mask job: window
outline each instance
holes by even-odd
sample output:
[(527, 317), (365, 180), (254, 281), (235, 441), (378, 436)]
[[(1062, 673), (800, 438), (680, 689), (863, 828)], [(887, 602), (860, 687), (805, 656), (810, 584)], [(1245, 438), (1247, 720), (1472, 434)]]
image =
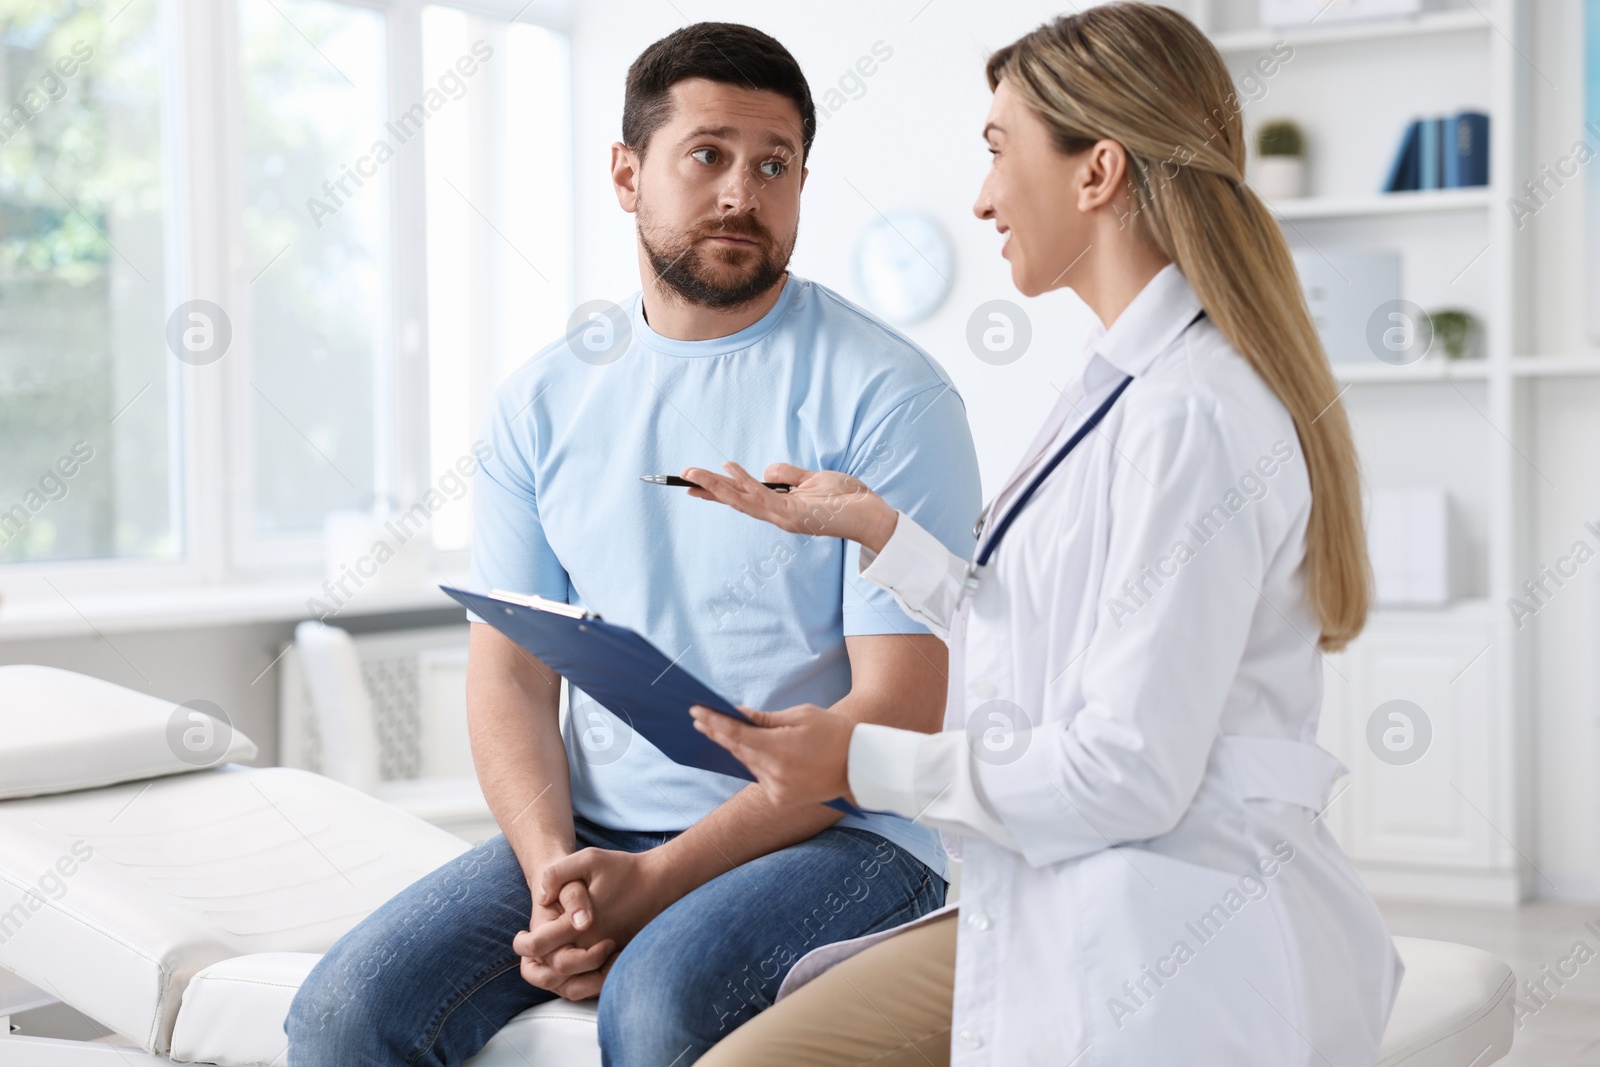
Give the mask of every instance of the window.
[(0, 6), (0, 299), (0, 563), (171, 557), (181, 551), (176, 376), (164, 344), (167, 268), (164, 242), (167, 225), (159, 4), (141, 3), (116, 11), (110, 5), (70, 0)]
[(561, 4), (465, 0), (456, 5), (407, 0), (34, 0), (0, 7), (0, 456), (0, 564), (37, 564), (114, 583), (321, 569), (324, 521), (335, 510), (409, 509), (434, 488), (448, 500), (432, 521), (442, 566), (464, 566), (471, 511), (456, 463), (471, 454), (494, 385), (564, 326), (571, 276), (570, 94), (566, 35), (530, 22), (535, 14), (561, 18)]
[(243, 229), (246, 297), (235, 305), (246, 309), (249, 376), (245, 411), (253, 462), (248, 532), (257, 538), (317, 534), (328, 511), (372, 505), (379, 449), (374, 405), (389, 349), (390, 169), (370, 152), (387, 123), (386, 27), (383, 12), (321, 0), (239, 0), (239, 58), (243, 106)]
[[(430, 468), (436, 486), (465, 455), (481, 430), (492, 388), (564, 328), (569, 305), (570, 212), (551, 207), (571, 204), (568, 54), (564, 37), (545, 28), (481, 17), (441, 5), (423, 9), (424, 75), (430, 89), (446, 92), (450, 101), (428, 120), (426, 167), (430, 412)], [(433, 540), (441, 548), (465, 548), (469, 531), (467, 508), (452, 505), (433, 517)]]

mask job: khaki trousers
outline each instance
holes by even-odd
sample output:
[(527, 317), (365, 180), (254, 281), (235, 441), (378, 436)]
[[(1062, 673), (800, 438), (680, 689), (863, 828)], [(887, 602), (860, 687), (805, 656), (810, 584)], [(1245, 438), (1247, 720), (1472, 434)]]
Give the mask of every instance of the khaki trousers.
[(879, 943), (840, 964), (736, 1029), (697, 1061), (698, 1067), (948, 1067), (958, 913), (953, 913)]

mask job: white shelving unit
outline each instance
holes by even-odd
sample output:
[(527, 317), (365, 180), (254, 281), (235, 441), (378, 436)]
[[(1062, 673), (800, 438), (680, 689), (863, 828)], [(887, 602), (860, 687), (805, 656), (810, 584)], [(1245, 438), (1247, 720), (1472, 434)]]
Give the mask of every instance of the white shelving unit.
[(1278, 218), (1288, 220), (1346, 218), (1412, 213), (1455, 211), (1480, 211), (1490, 206), (1492, 201), (1489, 189), (1483, 188), (1462, 189), (1349, 196), (1309, 197), (1272, 203), (1270, 207)]
[(1426, 359), (1413, 364), (1394, 366), (1375, 361), (1370, 364), (1334, 364), (1333, 369), (1338, 380), (1347, 383), (1397, 383), (1435, 381), (1486, 381), (1489, 374), (1488, 362), (1481, 360), (1463, 361), (1448, 361), (1441, 359)]
[(1546, 356), (1530, 355), (1516, 358), (1512, 363), (1511, 372), (1514, 376), (1530, 378), (1565, 377), (1583, 377), (1600, 376), (1600, 356)]
[[(1286, 41), (1295, 48), (1399, 38), (1464, 33), (1485, 33), (1490, 28), (1480, 14), (1468, 5), (1456, 10), (1426, 11), (1418, 15), (1379, 20), (1316, 24), (1304, 27), (1250, 28), (1213, 33), (1213, 41), (1224, 54), (1267, 49), (1279, 41)], [(1254, 12), (1240, 5), (1221, 2), (1203, 3), (1197, 6), (1211, 12), (1213, 17), (1222, 12), (1242, 19), (1254, 19)]]
[[(1525, 166), (1531, 10), (1530, 0), (1437, 0), (1415, 17), (1290, 28), (1262, 27), (1256, 0), (1189, 0), (1187, 11), (1212, 36), (1239, 82), (1247, 132), (1274, 118), (1292, 117), (1307, 133), (1310, 196), (1270, 205), (1291, 245), (1319, 250), (1391, 248), (1402, 255), (1402, 297), (1428, 309), (1466, 307), (1483, 323), (1481, 358), (1454, 362), (1430, 357), (1408, 366), (1336, 363), (1369, 488), (1447, 487), (1460, 533), (1458, 600), (1444, 609), (1378, 609), (1360, 640), (1325, 662), (1326, 694), (1320, 739), (1353, 771), (1326, 820), (1377, 895), (1513, 904), (1531, 893), (1530, 657), (1504, 606), (1528, 568), (1529, 425), (1528, 381), (1551, 375), (1600, 375), (1600, 360), (1520, 355), (1529, 331), (1517, 286), (1529, 253), (1504, 206)], [(1380, 191), (1405, 126), (1414, 117), (1456, 113), (1469, 108), (1490, 114), (1490, 187), (1390, 194)], [(1368, 722), (1380, 703), (1411, 700), (1428, 714), (1433, 735), (1427, 755), (1403, 767), (1380, 760), (1367, 741)], [(1251, 68), (1276, 49), (1281, 60), (1269, 77)]]

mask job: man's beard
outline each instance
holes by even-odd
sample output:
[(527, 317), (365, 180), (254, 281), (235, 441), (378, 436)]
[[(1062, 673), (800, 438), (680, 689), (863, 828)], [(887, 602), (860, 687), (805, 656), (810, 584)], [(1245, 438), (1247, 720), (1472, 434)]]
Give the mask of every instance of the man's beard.
[[(730, 216), (698, 225), (686, 233), (673, 234), (658, 240), (642, 200), (638, 207), (639, 239), (660, 282), (688, 303), (719, 310), (739, 307), (762, 295), (782, 278), (793, 250), (794, 238), (781, 250), (768, 230), (751, 215)], [(736, 236), (756, 241), (759, 257), (731, 281), (718, 280), (706, 261), (713, 257), (723, 263), (732, 263), (735, 256), (743, 257), (749, 253), (704, 246), (703, 239), (715, 236)]]

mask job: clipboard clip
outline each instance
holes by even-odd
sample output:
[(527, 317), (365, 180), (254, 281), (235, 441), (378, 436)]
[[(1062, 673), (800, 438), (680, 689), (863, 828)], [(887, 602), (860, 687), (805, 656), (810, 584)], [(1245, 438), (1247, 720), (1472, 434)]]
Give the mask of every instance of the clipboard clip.
[(531, 594), (526, 594), (496, 589), (490, 592), (491, 598), (579, 620), (600, 620), (601, 616), (580, 606)]

